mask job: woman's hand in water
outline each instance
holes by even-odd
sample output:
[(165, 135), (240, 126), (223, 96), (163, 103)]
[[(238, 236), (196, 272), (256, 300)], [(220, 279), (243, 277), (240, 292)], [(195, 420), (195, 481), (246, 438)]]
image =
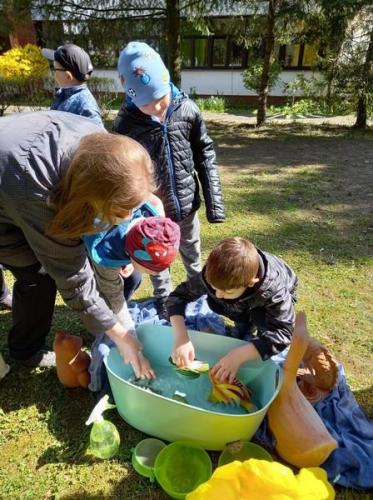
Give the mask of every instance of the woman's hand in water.
[(138, 354), (141, 368), (141, 373), (140, 378), (147, 379), (155, 379), (156, 377), (155, 373), (151, 366), (149, 361), (145, 357), (142, 352), (141, 350)]
[(141, 351), (142, 347), (141, 343), (136, 338), (132, 333), (125, 331), (121, 323), (116, 323), (113, 328), (107, 331), (108, 336), (113, 340), (125, 362), (126, 363), (130, 363), (134, 371), (136, 377), (143, 379), (150, 379), (156, 377), (149, 363), (143, 355)]

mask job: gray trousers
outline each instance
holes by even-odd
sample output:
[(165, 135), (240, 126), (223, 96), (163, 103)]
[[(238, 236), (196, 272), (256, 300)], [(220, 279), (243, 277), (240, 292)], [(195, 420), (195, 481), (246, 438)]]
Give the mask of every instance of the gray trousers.
[[(197, 211), (190, 215), (185, 219), (178, 223), (181, 234), (179, 251), (188, 277), (189, 279), (200, 272), (202, 268), (201, 261), (200, 224)], [(159, 299), (166, 298), (171, 292), (173, 288), (169, 268), (158, 275), (150, 276), (154, 291), (154, 298)]]

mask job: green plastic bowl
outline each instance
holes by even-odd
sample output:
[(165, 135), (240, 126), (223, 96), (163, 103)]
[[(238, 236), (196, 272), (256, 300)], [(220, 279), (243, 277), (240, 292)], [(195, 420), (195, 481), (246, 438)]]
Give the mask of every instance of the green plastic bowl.
[(184, 499), (186, 495), (208, 480), (212, 473), (212, 464), (208, 453), (202, 448), (190, 444), (179, 442), (174, 442), (162, 449), (156, 458), (154, 471), (157, 481), (164, 491), (170, 496), (175, 499)]
[(155, 462), (157, 457), (160, 452), (166, 445), (163, 441), (153, 438), (148, 438), (139, 442), (136, 446), (132, 451), (132, 464), (137, 473), (152, 480), (153, 481), (155, 477), (154, 470)]
[(265, 449), (258, 445), (250, 442), (238, 442), (227, 446), (227, 448), (220, 454), (218, 462), (218, 466), (221, 466), (237, 460), (243, 462), (252, 458), (270, 461), (274, 461), (272, 457)]

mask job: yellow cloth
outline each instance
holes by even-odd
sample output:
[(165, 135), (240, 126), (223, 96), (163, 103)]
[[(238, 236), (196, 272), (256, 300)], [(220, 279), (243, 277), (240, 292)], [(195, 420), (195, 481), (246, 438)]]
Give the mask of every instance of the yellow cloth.
[(326, 473), (322, 468), (302, 468), (296, 476), (290, 468), (277, 462), (270, 462), (263, 460), (250, 459), (244, 462), (235, 461), (226, 465), (217, 468), (209, 480), (201, 485), (191, 493), (186, 496), (186, 500), (297, 500), (333, 500), (335, 496), (334, 489), (328, 481)]

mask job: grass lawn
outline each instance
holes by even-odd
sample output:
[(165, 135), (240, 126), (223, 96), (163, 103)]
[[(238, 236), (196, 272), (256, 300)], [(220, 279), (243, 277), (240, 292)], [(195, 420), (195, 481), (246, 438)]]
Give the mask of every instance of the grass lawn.
[[(372, 194), (373, 132), (355, 133), (341, 129), (276, 126), (258, 131), (243, 125), (210, 123), (209, 128), (216, 144), (221, 167), (228, 218), (226, 224), (208, 225), (201, 209), (203, 250), (204, 259), (215, 242), (232, 234), (249, 238), (261, 248), (283, 257), (297, 272), (300, 280), (298, 306), (307, 312), (311, 334), (329, 346), (345, 367), (349, 384), (359, 402), (372, 418), (373, 414), (372, 362), (373, 358), (372, 331), (372, 262), (369, 251), (369, 239), (373, 229), (371, 216)], [(144, 436), (124, 422), (115, 412), (107, 413), (120, 431), (122, 442), (119, 456), (109, 461), (97, 461), (85, 453), (89, 432), (84, 423), (94, 403), (91, 393), (81, 390), (67, 390), (59, 384), (54, 370), (13, 369), (0, 385), (0, 498), (19, 499), (166, 499), (159, 488), (136, 474), (130, 464), (131, 449)], [(89, 337), (78, 320), (58, 299), (52, 332), (62, 328), (83, 336), (89, 346)], [(6, 335), (10, 325), (10, 313), (0, 311), (0, 350), (6, 354)], [(369, 494), (338, 489), (337, 496), (344, 499), (371, 498)], [(147, 278), (137, 295), (140, 299), (150, 297), (151, 290)], [(174, 283), (180, 281), (185, 275), (178, 261), (173, 269)]]

